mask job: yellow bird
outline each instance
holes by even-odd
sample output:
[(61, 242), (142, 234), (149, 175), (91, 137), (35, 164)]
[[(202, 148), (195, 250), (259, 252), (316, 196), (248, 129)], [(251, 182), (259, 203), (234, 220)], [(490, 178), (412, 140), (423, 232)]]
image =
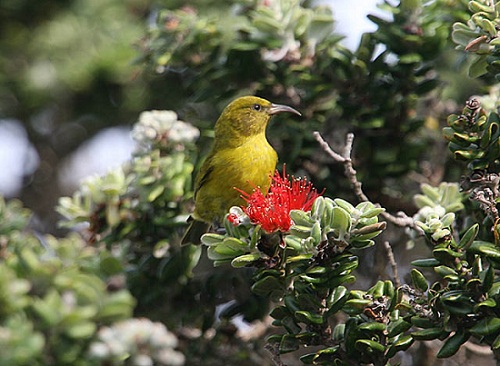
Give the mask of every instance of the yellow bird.
[(265, 194), (270, 186), (271, 175), (275, 170), (278, 158), (277, 154), (267, 140), (266, 135), (266, 128), (273, 115), (284, 112), (289, 112), (301, 115), (298, 111), (291, 107), (284, 105), (274, 104), (264, 99), (253, 96), (245, 96), (237, 99), (230, 103), (223, 111), (215, 125), (215, 133), (214, 144), (211, 151), (202, 165), (196, 177), (194, 191), (195, 209), (189, 220), (190, 224), (182, 240), (182, 244), (192, 243), (199, 244), (201, 236), (208, 231), (212, 224), (220, 224), (231, 206), (242, 206), (244, 202), (236, 188), (250, 193), (257, 185)]

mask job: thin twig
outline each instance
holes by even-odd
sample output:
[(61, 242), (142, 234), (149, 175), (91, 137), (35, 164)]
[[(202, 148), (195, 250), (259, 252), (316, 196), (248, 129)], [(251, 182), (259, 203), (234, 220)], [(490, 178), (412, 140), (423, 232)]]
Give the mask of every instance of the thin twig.
[(389, 241), (385, 241), (384, 244), (389, 262), (391, 266), (393, 274), (394, 283), (396, 287), (400, 287), (401, 285), (398, 272), (398, 267), (396, 262), (394, 256), (391, 245), (390, 245)]
[[(348, 133), (346, 137), (346, 142), (342, 154), (335, 152), (323, 138), (318, 131), (314, 131), (313, 135), (325, 152), (336, 161), (343, 164), (345, 173), (353, 188), (355, 194), (361, 202), (365, 202), (370, 200), (364, 193), (362, 189), (362, 183), (357, 180), (357, 173), (353, 166), (351, 157), (354, 138), (354, 133)], [(397, 212), (397, 217), (387, 212), (382, 212), (381, 215), (388, 221), (400, 227), (415, 227), (414, 220), (403, 212)]]
[(279, 345), (277, 344), (268, 344), (270, 343), (266, 344), (265, 349), (271, 353), (272, 360), (275, 365), (276, 366), (286, 366), (281, 360), (279, 349)]
[(315, 131), (314, 130), (313, 134), (316, 139), (319, 143), (323, 150), (328, 154), (336, 161), (341, 163), (345, 163), (345, 158), (341, 155), (332, 150), (328, 143), (322, 138), (319, 132)]
[(381, 215), (388, 221), (389, 221), (394, 224), (401, 227), (409, 227), (414, 229), (416, 230), (420, 229), (415, 225), (415, 223), (412, 217), (407, 216), (404, 212), (400, 211), (395, 216), (387, 212), (382, 212)]

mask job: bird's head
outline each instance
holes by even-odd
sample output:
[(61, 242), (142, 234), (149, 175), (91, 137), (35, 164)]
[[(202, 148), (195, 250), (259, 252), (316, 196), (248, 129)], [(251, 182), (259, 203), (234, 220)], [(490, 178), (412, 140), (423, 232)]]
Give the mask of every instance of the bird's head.
[(291, 107), (284, 105), (274, 104), (262, 98), (251, 96), (245, 96), (236, 99), (232, 102), (224, 109), (215, 126), (215, 132), (216, 138), (223, 137), (231, 135), (232, 138), (239, 137), (251, 136), (265, 133), (266, 126), (273, 115), (284, 112), (288, 112), (296, 114), (300, 116), (300, 112)]

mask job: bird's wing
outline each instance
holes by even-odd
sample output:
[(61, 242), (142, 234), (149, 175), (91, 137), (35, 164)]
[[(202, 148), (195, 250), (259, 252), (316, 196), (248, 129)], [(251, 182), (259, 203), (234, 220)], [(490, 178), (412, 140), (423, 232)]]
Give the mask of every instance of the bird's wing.
[(207, 166), (207, 169), (201, 169), (195, 183), (194, 197), (196, 200), (196, 197), (197, 193), (204, 184), (208, 181), (211, 174), (214, 170), (214, 166), (207, 160), (203, 166)]

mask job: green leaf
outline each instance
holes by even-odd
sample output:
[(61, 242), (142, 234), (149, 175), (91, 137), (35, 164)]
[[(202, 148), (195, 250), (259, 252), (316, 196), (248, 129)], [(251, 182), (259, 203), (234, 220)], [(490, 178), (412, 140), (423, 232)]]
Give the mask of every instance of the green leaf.
[(365, 240), (370, 239), (380, 234), (385, 229), (387, 225), (386, 222), (382, 221), (383, 222), (372, 223), (374, 224), (368, 224), (365, 226), (351, 230), (351, 237), (355, 238), (357, 240)]
[(302, 274), (300, 277), (301, 279), (312, 284), (318, 284), (318, 285), (324, 282), (325, 280), (325, 278), (321, 277), (316, 277)]
[(500, 333), (495, 339), (492, 344), (492, 349), (494, 350), (498, 350), (500, 347)]
[(428, 197), (424, 195), (423, 195), (418, 194), (414, 196), (414, 201), (417, 206), (417, 207), (422, 208), (427, 206), (432, 207), (433, 207), (437, 204), (435, 202)]
[(494, 282), (491, 287), (489, 291), (488, 290), (488, 295), (489, 297), (493, 297), (499, 295), (500, 293), (500, 281), (498, 282)]
[(376, 243), (372, 240), (364, 240), (360, 241), (356, 240), (352, 240), (351, 243), (352, 247), (358, 250), (365, 249), (373, 246)]
[(365, 211), (363, 211), (361, 217), (364, 218), (370, 218), (378, 216), (381, 213), (385, 211), (385, 209), (383, 208), (378, 207), (374, 207), (369, 209), (368, 209)]
[(356, 281), (356, 277), (353, 275), (346, 275), (342, 276), (334, 276), (333, 278), (329, 278), (327, 282), (325, 283), (326, 287), (331, 288), (333, 288), (341, 285), (342, 284), (347, 284), (352, 283)]
[(316, 355), (316, 353), (311, 353), (307, 354), (300, 356), (299, 360), (304, 364), (307, 365), (312, 365), (315, 359)]
[[(314, 221), (312, 218), (313, 217), (316, 219), (320, 219), (324, 214), (326, 206), (324, 197), (318, 197), (314, 202), (313, 204), (310, 213), (310, 217), (308, 214), (305, 222), (308, 222), (309, 220)], [(290, 216), (294, 222), (296, 222), (292, 215), (293, 209), (290, 213)]]
[(263, 296), (267, 296), (273, 292), (278, 291), (283, 291), (283, 283), (277, 278), (273, 276), (267, 276), (254, 283), (251, 289), (255, 294)]
[(494, 258), (500, 258), (500, 249), (493, 244), (493, 243), (482, 241), (473, 241), (469, 249), (471, 253), (483, 255)]
[(32, 305), (33, 309), (38, 317), (42, 320), (44, 324), (50, 327), (54, 326), (60, 322), (62, 314), (61, 313), (62, 302), (61, 298), (59, 294), (55, 289), (51, 289), (46, 295), (43, 299), (35, 298)]
[(317, 267), (312, 267), (306, 270), (306, 273), (310, 275), (319, 274), (324, 274), (328, 272), (329, 270), (330, 269), (322, 266), (315, 266)]
[(333, 210), (333, 225), (332, 225), (335, 229), (339, 230), (339, 238), (344, 238), (346, 234), (350, 231), (351, 225), (351, 218), (346, 210), (342, 208), (338, 207), (334, 207)]
[(371, 322), (367, 322), (363, 323), (358, 326), (358, 329), (363, 330), (375, 332), (381, 332), (385, 331), (387, 327), (386, 326), (385, 324), (380, 322), (373, 321)]
[(215, 245), (220, 243), (224, 240), (225, 236), (223, 235), (212, 233), (205, 233), (201, 238), (201, 242), (202, 240), (203, 244), (208, 246)]
[(377, 283), (370, 288), (367, 292), (369, 294), (373, 295), (374, 298), (379, 298), (383, 296), (384, 294), (384, 282), (382, 281), (377, 281)]
[(439, 202), (441, 199), (441, 194), (439, 193), (439, 189), (436, 187), (431, 186), (430, 184), (424, 183), (420, 185), (420, 189), (424, 195), (425, 194), (428, 197), (434, 202)]
[(299, 262), (304, 261), (308, 261), (312, 258), (313, 254), (300, 254), (302, 255), (290, 256), (286, 258), (286, 262), (287, 264)]
[(298, 252), (301, 252), (303, 248), (302, 243), (303, 239), (300, 238), (294, 235), (286, 235), (284, 239), (286, 245), (290, 248)]
[(452, 290), (441, 294), (441, 300), (446, 307), (444, 308), (452, 314), (463, 316), (474, 313), (474, 301), (470, 297), (470, 296), (467, 292), (460, 290)]
[(353, 315), (361, 313), (367, 306), (371, 304), (371, 300), (367, 299), (348, 299), (343, 307), (343, 311), (350, 315)]
[(298, 311), (301, 311), (301, 308), (298, 300), (297, 297), (296, 297), (292, 295), (286, 295), (283, 300), (285, 305), (290, 311), (294, 313)]
[(442, 277), (448, 276), (451, 275), (457, 275), (457, 273), (454, 269), (447, 266), (442, 265), (440, 266), (434, 267), (434, 271)]
[(324, 320), (323, 316), (318, 314), (314, 314), (310, 312), (302, 310), (303, 311), (296, 311), (295, 314), (296, 319), (300, 322), (307, 324), (314, 324), (318, 325), (323, 324)]
[(418, 259), (411, 262), (411, 265), (418, 267), (434, 267), (439, 265), (440, 263), (437, 259), (433, 258), (428, 258), (424, 259)]
[(154, 201), (164, 192), (165, 188), (163, 185), (158, 185), (153, 188), (153, 189), (149, 194), (147, 199), (148, 199), (149, 202), (153, 202)]
[(123, 319), (132, 316), (132, 311), (135, 305), (136, 301), (128, 291), (124, 290), (120, 290), (111, 294), (103, 299), (100, 310), (98, 314), (100, 321), (105, 322), (111, 322)]
[(421, 62), (422, 58), (422, 57), (420, 54), (416, 53), (409, 53), (411, 54), (406, 54), (400, 57), (399, 62), (402, 64), (417, 64)]
[[(324, 204), (325, 206), (323, 214), (321, 218), (321, 223), (322, 227), (329, 227), (332, 225), (333, 219), (333, 207), (335, 206), (334, 201), (329, 198), (324, 198)], [(320, 198), (322, 198), (323, 197), (319, 197), (315, 202)]]
[(315, 223), (315, 220), (311, 218), (311, 216), (307, 213), (301, 210), (291, 210), (289, 216), (290, 214), (290, 217), (294, 223), (294, 225), (302, 226), (311, 228), (310, 227)]
[(395, 321), (391, 321), (388, 326), (387, 328), (388, 334), (387, 332), (388, 337), (394, 337), (405, 332), (409, 329), (411, 328), (412, 324), (406, 321), (402, 318), (400, 318)]
[(492, 318), (487, 318), (482, 320), (471, 328), (470, 327), (470, 332), (475, 335), (485, 336), (495, 334), (499, 334), (500, 330), (500, 318), (494, 317), (490, 317)]
[(441, 328), (437, 327), (434, 328), (430, 328), (416, 331), (411, 333), (411, 335), (414, 339), (419, 340), (431, 340), (439, 338), (444, 334), (448, 333)]
[(457, 22), (453, 24), (453, 26), (452, 39), (455, 43), (460, 45), (465, 46), (472, 40), (478, 37), (479, 33), (465, 24), (458, 22)]
[(411, 335), (407, 335), (400, 338), (389, 347), (387, 351), (386, 356), (388, 358), (392, 358), (397, 352), (406, 350), (414, 343), (414, 339)]
[(276, 306), (270, 313), (269, 315), (274, 319), (276, 319), (278, 320), (291, 315), (291, 312), (284, 306)]
[(329, 269), (328, 274), (330, 278), (341, 275), (347, 274), (358, 267), (359, 263), (359, 261), (358, 257), (350, 254), (344, 254), (342, 257), (338, 258), (338, 267), (334, 269)]
[(360, 339), (356, 341), (355, 345), (357, 349), (363, 352), (370, 352), (368, 353), (378, 352), (383, 353), (385, 350), (385, 346), (378, 342), (373, 340), (367, 339)]
[(455, 258), (459, 258), (464, 254), (445, 247), (438, 247), (440, 248), (435, 248), (433, 251), (433, 256), (442, 263), (446, 264), (454, 262)]
[(423, 274), (419, 271), (415, 269), (411, 269), (411, 277), (413, 285), (419, 290), (423, 292), (427, 291), (428, 287), (428, 284), (426, 279)]
[(344, 340), (346, 325), (342, 323), (338, 323), (334, 328), (332, 334), (332, 339), (336, 341), (340, 341)]
[(280, 343), (284, 335), (282, 334), (274, 334), (272, 335), (271, 335), (266, 339), (267, 343), (272, 344), (276, 343)]
[(101, 269), (106, 275), (111, 276), (117, 274), (118, 274), (124, 271), (124, 268), (121, 261), (116, 258), (111, 256), (108, 256), (102, 259), (101, 258), (100, 267)]
[(334, 360), (339, 357), (337, 354), (340, 347), (336, 346), (320, 350), (315, 353), (305, 355), (300, 357), (300, 361), (305, 364), (324, 365), (334, 365)]
[(237, 42), (231, 45), (231, 49), (241, 51), (251, 51), (255, 50), (260, 49), (261, 45), (260, 47), (259, 43), (253, 42)]
[(495, 275), (494, 270), (492, 265), (490, 265), (487, 270), (482, 273), (481, 274), (482, 290), (485, 292), (489, 292), (492, 287), (494, 283), (495, 277)]
[(245, 267), (250, 265), (257, 260), (260, 259), (260, 254), (257, 252), (253, 252), (253, 253), (242, 255), (235, 258), (231, 261), (231, 265), (235, 268), (240, 268)]
[(283, 335), (279, 347), (279, 352), (282, 354), (292, 352), (298, 350), (300, 345), (300, 341), (295, 338), (294, 336), (290, 335)]
[(468, 6), (471, 12), (476, 13), (484, 13), (494, 15), (494, 7), (490, 5), (483, 4), (478, 1), (469, 1)]
[(497, 302), (492, 298), (488, 298), (476, 305), (477, 308), (485, 307), (486, 308), (494, 308), (497, 306)]
[(349, 213), (351, 213), (355, 209), (353, 205), (347, 201), (344, 200), (339, 198), (335, 198), (337, 199), (334, 199), (335, 204), (340, 207), (347, 211)]
[(321, 229), (320, 222), (315, 222), (312, 227), (311, 230), (311, 237), (313, 238), (315, 246), (316, 245), (318, 245), (320, 243), (321, 239)]
[(470, 333), (466, 332), (463, 330), (458, 330), (453, 336), (447, 339), (437, 354), (437, 358), (447, 358), (453, 356), (459, 349), (468, 339), (470, 337)]
[(473, 60), (469, 68), (468, 75), (470, 78), (475, 79), (487, 73), (488, 62), (487, 61), (486, 57), (481, 55), (473, 55), (472, 60)]
[(226, 237), (223, 242), (216, 245), (211, 245), (208, 250), (207, 253), (210, 259), (215, 260), (222, 260), (227, 259), (229, 260), (235, 257), (245, 254), (248, 250), (248, 246), (242, 241), (238, 239), (230, 237)]
[(221, 247), (229, 249), (229, 251), (238, 251), (245, 250), (248, 248), (247, 243), (239, 239), (231, 237), (225, 237), (222, 243), (217, 247)]
[(343, 286), (337, 286), (333, 291), (330, 297), (329, 304), (330, 308), (327, 312), (326, 315), (327, 317), (331, 315), (332, 314), (337, 313), (343, 306), (347, 300), (348, 298), (348, 293), (347, 289)]
[(273, 322), (273, 325), (279, 325), (284, 327), (288, 333), (293, 334), (298, 334), (302, 329), (297, 323), (294, 317), (292, 316), (288, 316), (280, 320), (279, 322), (277, 321)]
[(411, 324), (417, 327), (426, 329), (435, 327), (435, 324), (431, 319), (423, 317), (417, 316), (413, 316), (410, 318)]
[(297, 225), (293, 225), (290, 229), (290, 234), (298, 237), (302, 239), (306, 239), (306, 238), (310, 237), (311, 233), (311, 226), (305, 226)]
[(390, 298), (394, 297), (395, 293), (395, 288), (393, 282), (389, 280), (385, 280), (387, 281), (384, 281), (384, 288), (383, 293), (384, 295), (389, 297)]
[(479, 230), (479, 225), (476, 223), (468, 229), (464, 235), (461, 238), (458, 244), (458, 247), (463, 249), (467, 249), (473, 242), (476, 237)]
[(65, 333), (70, 337), (74, 339), (81, 339), (81, 340), (90, 338), (91, 337), (95, 334), (97, 326), (94, 322), (82, 322), (69, 327), (65, 330)]

